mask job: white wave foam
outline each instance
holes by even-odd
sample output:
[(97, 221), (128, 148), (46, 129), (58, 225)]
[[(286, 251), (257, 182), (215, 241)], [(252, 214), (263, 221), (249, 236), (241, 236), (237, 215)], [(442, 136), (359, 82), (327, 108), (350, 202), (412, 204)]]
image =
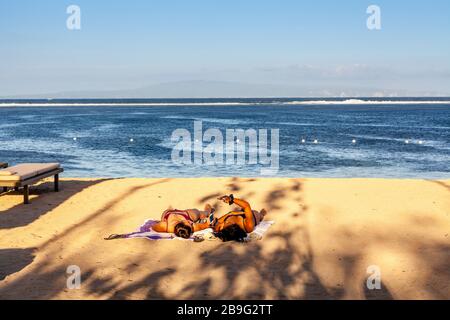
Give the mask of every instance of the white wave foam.
[(254, 105), (264, 105), (271, 104), (275, 105), (279, 104), (284, 105), (371, 105), (400, 105), (423, 104), (450, 104), (450, 100), (373, 100), (351, 99), (345, 100), (312, 100), (292, 101), (284, 102), (286, 101), (246, 102), (193, 102), (110, 102), (112, 103), (104, 102), (75, 102), (77, 103), (63, 102), (59, 103), (57, 102), (49, 103), (19, 102), (21, 103), (11, 102), (0, 103), (0, 107), (42, 107), (89, 106), (134, 106), (132, 107), (141, 106), (214, 106), (231, 106)]
[(232, 119), (209, 118), (203, 118), (193, 117), (185, 116), (187, 117), (179, 116), (175, 116), (172, 115), (168, 116), (163, 116), (159, 118), (164, 119), (173, 119), (180, 120), (199, 121), (204, 122), (217, 123), (231, 125), (235, 125), (248, 123), (248, 121), (244, 121)]
[(134, 106), (132, 107), (139, 106), (222, 106), (245, 105), (254, 105), (259, 103), (243, 102), (179, 102), (149, 103), (130, 102), (118, 103), (117, 102), (111, 103), (101, 102), (103, 103), (92, 103), (88, 102), (84, 103), (58, 103), (0, 103), (0, 107), (45, 107), (78, 106)]
[(282, 125), (295, 126), (327, 126), (326, 124), (320, 123), (303, 123), (297, 122), (299, 123), (291, 122), (269, 122), (272, 124)]
[(52, 124), (56, 124), (59, 122), (53, 121), (41, 121), (37, 122), (20, 122), (0, 124), (0, 128), (5, 128), (16, 127), (34, 125), (39, 125)]
[(345, 100), (319, 100), (297, 101), (286, 102), (283, 104), (294, 105), (365, 105), (369, 104), (380, 105), (392, 104), (397, 105), (426, 104), (450, 104), (450, 100), (429, 100), (425, 101), (417, 100), (372, 100), (350, 99)]

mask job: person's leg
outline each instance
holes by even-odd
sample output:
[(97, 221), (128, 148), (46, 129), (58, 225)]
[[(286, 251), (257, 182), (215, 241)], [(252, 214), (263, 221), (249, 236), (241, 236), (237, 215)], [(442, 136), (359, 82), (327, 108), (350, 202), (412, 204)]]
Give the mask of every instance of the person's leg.
[(195, 221), (203, 219), (208, 218), (211, 212), (214, 211), (214, 210), (211, 205), (207, 204), (206, 204), (204, 209), (203, 211), (196, 209), (187, 209), (188, 212), (192, 220)]
[(253, 210), (253, 214), (254, 214), (256, 220), (256, 224), (258, 224), (262, 221), (263, 221), (264, 218), (267, 213), (265, 209), (260, 210), (262, 211)]
[(212, 206), (210, 204), (206, 204), (204, 210), (205, 211), (209, 213), (210, 213), (214, 210)]
[(202, 214), (203, 212), (197, 209), (193, 208), (194, 209), (187, 209), (186, 211), (189, 215), (192, 220), (192, 221), (196, 221), (200, 219), (202, 219), (204, 214)]

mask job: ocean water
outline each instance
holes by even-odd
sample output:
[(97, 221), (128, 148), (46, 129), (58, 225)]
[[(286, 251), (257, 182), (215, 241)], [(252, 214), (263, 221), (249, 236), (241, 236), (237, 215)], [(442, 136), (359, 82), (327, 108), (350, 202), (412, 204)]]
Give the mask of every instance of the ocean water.
[(193, 134), (194, 121), (202, 121), (203, 129), (217, 128), (225, 135), (227, 129), (279, 129), (279, 169), (271, 176), (292, 177), (347, 177), (450, 178), (450, 98), (365, 99), (149, 99), (95, 100), (89, 99), (67, 100), (0, 100), (0, 162), (18, 163), (25, 162), (61, 162), (65, 168), (64, 177), (187, 177), (210, 176), (260, 176), (262, 164), (178, 164), (172, 161), (171, 154), (176, 143), (171, 140), (172, 132), (177, 129), (186, 129)]

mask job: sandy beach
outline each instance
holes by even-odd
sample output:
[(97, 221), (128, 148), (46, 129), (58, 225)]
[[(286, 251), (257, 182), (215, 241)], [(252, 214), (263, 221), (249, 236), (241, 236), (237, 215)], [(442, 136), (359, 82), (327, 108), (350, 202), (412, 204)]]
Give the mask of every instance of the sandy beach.
[[(23, 206), (21, 194), (14, 192), (0, 195), (0, 299), (263, 299), (450, 299), (450, 181), (365, 179), (212, 178), (142, 179), (66, 179), (61, 180), (61, 191), (54, 194), (50, 180), (31, 189), (31, 204)], [(228, 193), (247, 199), (256, 210), (267, 208), (269, 220), (276, 221), (263, 239), (249, 243), (223, 243), (219, 241), (190, 242), (186, 241), (152, 241), (145, 239), (102, 240), (108, 234), (132, 232), (148, 218), (159, 218), (162, 211), (169, 206), (177, 208), (202, 208), (207, 203), (216, 206), (219, 213), (226, 213), (230, 207), (217, 201), (215, 197)], [(381, 269), (382, 290), (368, 290), (366, 286), (367, 269), (372, 264)], [(81, 289), (66, 288), (67, 268), (70, 264), (81, 267)]]

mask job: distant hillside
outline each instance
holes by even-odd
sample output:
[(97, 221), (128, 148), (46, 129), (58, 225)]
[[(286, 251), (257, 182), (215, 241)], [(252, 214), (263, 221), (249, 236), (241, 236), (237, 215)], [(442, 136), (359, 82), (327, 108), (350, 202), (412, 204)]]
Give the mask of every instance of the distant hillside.
[(439, 96), (439, 93), (429, 92), (424, 92), (420, 94), (404, 91), (382, 90), (375, 88), (348, 88), (344, 87), (331, 89), (321, 88), (317, 86), (307, 85), (306, 86), (294, 85), (256, 84), (234, 82), (212, 81), (195, 80), (193, 81), (186, 81), (163, 83), (152, 85), (130, 90), (92, 91), (70, 91), (31, 95), (5, 96), (1, 98), (225, 98), (240, 97), (244, 98), (257, 97), (353, 97), (361, 96), (368, 97), (399, 96)]

